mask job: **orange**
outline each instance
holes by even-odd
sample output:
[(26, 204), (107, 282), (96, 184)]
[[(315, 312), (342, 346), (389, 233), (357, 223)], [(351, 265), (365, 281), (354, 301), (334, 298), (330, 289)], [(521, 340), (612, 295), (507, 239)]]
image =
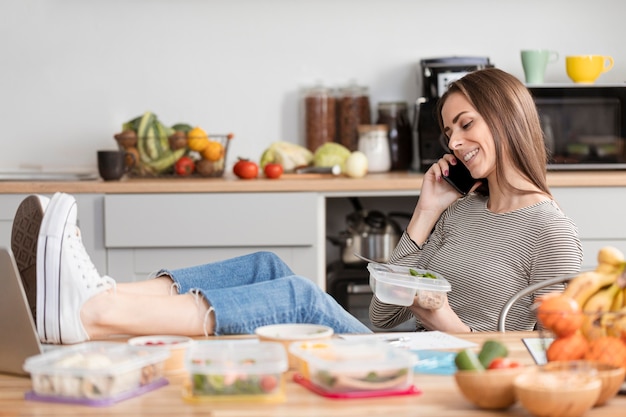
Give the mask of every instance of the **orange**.
[(203, 158), (213, 162), (218, 161), (223, 158), (224, 154), (224, 148), (221, 143), (212, 140), (208, 140), (207, 146), (200, 152)]
[(589, 348), (584, 358), (588, 360), (595, 361), (607, 364), (626, 368), (626, 345), (620, 338), (609, 336), (604, 336), (590, 342), (589, 344)]
[(557, 338), (551, 343), (546, 352), (547, 361), (560, 361), (579, 360), (584, 358), (589, 348), (589, 343), (585, 337), (579, 332), (573, 334), (566, 337), (561, 337)]
[(193, 127), (187, 134), (187, 145), (190, 149), (194, 151), (201, 152), (208, 146), (208, 136), (206, 132), (202, 128), (198, 127)]
[(555, 333), (556, 336), (570, 336), (582, 327), (584, 317), (581, 309), (578, 303), (572, 298), (563, 294), (544, 297), (537, 308), (537, 318), (540, 324), (545, 328)]

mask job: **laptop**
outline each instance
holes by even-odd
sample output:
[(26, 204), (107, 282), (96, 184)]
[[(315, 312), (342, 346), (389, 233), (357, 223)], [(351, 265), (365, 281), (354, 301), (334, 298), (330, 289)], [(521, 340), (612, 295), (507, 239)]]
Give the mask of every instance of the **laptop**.
[(15, 260), (11, 251), (4, 247), (0, 247), (0, 373), (24, 376), (30, 376), (22, 367), (27, 357), (43, 353), (45, 349), (40, 342), (35, 323), (31, 314), (26, 296)]

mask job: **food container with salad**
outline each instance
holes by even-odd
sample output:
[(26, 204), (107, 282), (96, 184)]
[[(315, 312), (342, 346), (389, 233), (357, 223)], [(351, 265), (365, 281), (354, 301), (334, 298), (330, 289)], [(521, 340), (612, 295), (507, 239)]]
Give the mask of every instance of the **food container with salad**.
[(417, 361), (417, 357), (410, 350), (400, 349), (382, 341), (365, 341), (341, 339), (332, 339), (327, 341), (317, 342), (295, 342), (290, 345), (290, 352), (301, 359), (298, 372), (316, 390), (327, 394), (331, 393), (386, 392), (396, 392), (409, 389), (413, 386), (413, 367)]
[(167, 349), (153, 349), (114, 342), (88, 342), (77, 345), (59, 348), (28, 358), (24, 364), (24, 369), (31, 374), (32, 390), (25, 395), (30, 400), (70, 403), (98, 406), (109, 405), (139, 395), (167, 384), (167, 380), (163, 376), (163, 364), (169, 355)]
[(451, 289), (449, 282), (439, 274), (433, 271), (387, 264), (383, 265), (371, 263), (367, 267), (370, 273), (370, 287), (379, 300), (385, 303), (404, 306), (412, 305), (415, 297), (419, 298), (418, 303), (422, 308), (433, 309), (441, 308), (445, 301), (446, 295)]
[(247, 400), (276, 402), (285, 401), (284, 374), (288, 367), (286, 353), (284, 347), (279, 342), (260, 342), (217, 340), (219, 341), (198, 341), (191, 346), (187, 352), (186, 365), (190, 377), (183, 392), (184, 399), (193, 402), (224, 400), (239, 401)]

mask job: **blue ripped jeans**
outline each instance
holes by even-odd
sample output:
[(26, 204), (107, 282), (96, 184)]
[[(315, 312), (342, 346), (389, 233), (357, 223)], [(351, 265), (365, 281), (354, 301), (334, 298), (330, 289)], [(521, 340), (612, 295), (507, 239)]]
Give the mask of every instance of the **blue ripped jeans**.
[(258, 252), (247, 255), (198, 266), (174, 270), (160, 270), (156, 276), (169, 275), (178, 287), (179, 294), (195, 291), (200, 292), (215, 310), (215, 335), (238, 334), (252, 334), (257, 327), (270, 324), (289, 323), (308, 323), (325, 325), (334, 329), (335, 333), (371, 333), (370, 329), (349, 313), (330, 296), (309, 279), (295, 275), (287, 265), (276, 255), (270, 252)]

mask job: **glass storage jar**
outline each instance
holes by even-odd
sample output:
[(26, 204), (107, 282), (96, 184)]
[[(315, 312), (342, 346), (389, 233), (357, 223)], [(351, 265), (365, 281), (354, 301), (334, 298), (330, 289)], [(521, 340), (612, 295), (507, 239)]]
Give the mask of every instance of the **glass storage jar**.
[(358, 125), (358, 132), (359, 136), (358, 143), (358, 150), (362, 152), (366, 155), (368, 162), (368, 173), (382, 172), (386, 172), (390, 170), (391, 162), (389, 144), (387, 135), (388, 131), (386, 125)]
[(336, 100), (332, 90), (322, 86), (317, 86), (304, 91), (305, 131), (305, 142), (308, 149), (313, 152), (320, 146), (325, 143), (334, 141), (336, 136)]
[(408, 115), (408, 107), (406, 102), (382, 102), (378, 104), (378, 115), (377, 124), (383, 124), (387, 126), (391, 161), (391, 170), (394, 171), (406, 170), (410, 169), (413, 161), (413, 141), (411, 124)]
[(368, 88), (366, 87), (353, 84), (339, 89), (337, 108), (337, 141), (343, 145), (351, 151), (357, 150), (359, 137), (358, 128), (359, 125), (366, 125), (371, 123), (371, 110), (368, 92)]

